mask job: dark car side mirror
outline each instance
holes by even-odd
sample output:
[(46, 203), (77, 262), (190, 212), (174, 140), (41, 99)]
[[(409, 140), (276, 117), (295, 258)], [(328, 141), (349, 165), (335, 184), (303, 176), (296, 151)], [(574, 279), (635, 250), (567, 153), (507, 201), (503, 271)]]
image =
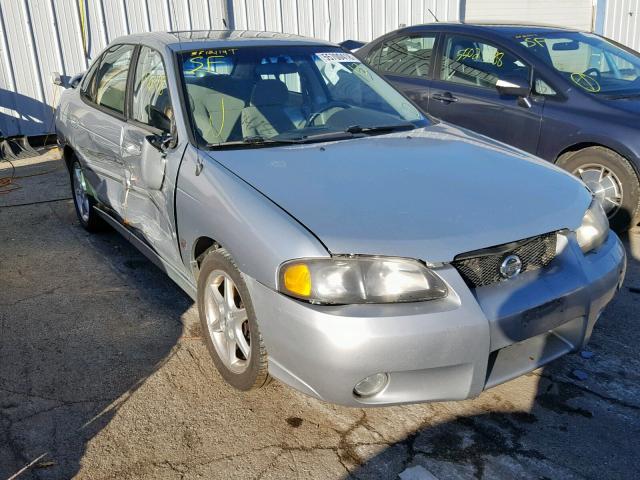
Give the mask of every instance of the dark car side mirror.
[(528, 81), (521, 78), (506, 77), (498, 79), (496, 84), (496, 88), (501, 95), (505, 95), (521, 97), (527, 97), (531, 91), (531, 87)]

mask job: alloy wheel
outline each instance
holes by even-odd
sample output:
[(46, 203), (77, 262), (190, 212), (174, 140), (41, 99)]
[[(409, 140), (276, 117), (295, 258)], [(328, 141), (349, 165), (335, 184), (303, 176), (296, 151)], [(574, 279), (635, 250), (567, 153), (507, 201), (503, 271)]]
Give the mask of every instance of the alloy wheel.
[(204, 296), (206, 321), (209, 335), (220, 359), (227, 368), (233, 373), (240, 374), (247, 370), (251, 357), (251, 338), (247, 313), (236, 285), (229, 275), (221, 270), (214, 270), (209, 275), (206, 282)]
[(73, 167), (73, 178), (74, 198), (77, 209), (81, 218), (85, 223), (89, 221), (90, 211), (90, 207), (89, 198), (86, 189), (86, 184), (80, 164), (76, 162)]
[(578, 177), (584, 182), (601, 204), (604, 210), (609, 218), (613, 217), (617, 212), (622, 204), (623, 198), (623, 191), (621, 183), (617, 176), (609, 169), (603, 165), (595, 164), (586, 164), (574, 170), (573, 174)]

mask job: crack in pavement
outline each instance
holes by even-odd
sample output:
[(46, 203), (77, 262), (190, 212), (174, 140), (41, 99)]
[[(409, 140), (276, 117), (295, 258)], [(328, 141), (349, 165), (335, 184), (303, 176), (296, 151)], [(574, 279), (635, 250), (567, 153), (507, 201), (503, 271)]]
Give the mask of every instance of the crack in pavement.
[(628, 409), (640, 411), (640, 406), (632, 404), (620, 399), (602, 394), (586, 387), (561, 378), (554, 378), (553, 375), (548, 375), (536, 373), (532, 374), (550, 381), (574, 388), (582, 392), (596, 397), (602, 400)]

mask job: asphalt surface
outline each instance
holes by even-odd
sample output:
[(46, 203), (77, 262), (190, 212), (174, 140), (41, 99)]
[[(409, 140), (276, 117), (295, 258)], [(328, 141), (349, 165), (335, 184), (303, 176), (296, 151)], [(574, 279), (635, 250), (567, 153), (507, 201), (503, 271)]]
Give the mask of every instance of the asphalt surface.
[[(0, 479), (64, 479), (73, 477), (91, 479), (365, 478), (438, 479), (462, 478), (601, 479), (637, 478), (640, 471), (640, 314), (640, 230), (624, 239), (630, 259), (625, 286), (601, 318), (587, 351), (562, 358), (550, 366), (490, 390), (473, 400), (364, 410), (335, 406), (309, 398), (277, 382), (258, 392), (240, 393), (222, 383), (201, 340), (194, 303), (174, 284), (116, 233), (88, 234), (78, 225), (69, 196), (68, 178), (61, 163), (51, 153), (38, 159), (16, 162), (16, 191), (0, 195)], [(10, 172), (0, 163), (0, 178)]]

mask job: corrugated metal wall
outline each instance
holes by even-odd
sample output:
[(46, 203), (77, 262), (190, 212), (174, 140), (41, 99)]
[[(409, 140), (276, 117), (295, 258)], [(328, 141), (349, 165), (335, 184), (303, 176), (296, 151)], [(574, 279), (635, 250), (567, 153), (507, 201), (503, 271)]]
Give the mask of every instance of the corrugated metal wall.
[(520, 22), (526, 21), (538, 24), (558, 25), (585, 30), (591, 30), (593, 17), (593, 0), (521, 0), (517, 1), (511, 0), (466, 0), (465, 20), (471, 22), (478, 20), (485, 21)]
[(640, 52), (640, 0), (606, 0), (606, 7), (604, 10), (604, 19), (602, 25), (602, 31), (604, 35), (628, 46)]
[(434, 21), (429, 9), (442, 21), (458, 19), (459, 0), (231, 0), (229, 9), (236, 29), (280, 31), (325, 39), (337, 42), (348, 39), (370, 40), (397, 28), (402, 24), (409, 25)]
[(223, 17), (231, 28), (280, 31), (327, 39), (338, 42), (348, 38), (369, 40), (405, 24), (423, 23), (433, 20), (428, 8), (441, 20), (457, 19), (458, 13), (458, 0), (0, 0), (0, 130), (6, 135), (34, 135), (52, 132), (52, 106), (56, 104), (61, 89), (52, 84), (53, 71), (68, 76), (84, 71), (90, 61), (114, 38), (131, 33), (162, 30), (224, 29)]
[[(337, 42), (346, 39), (371, 40), (403, 24), (408, 25), (434, 21), (429, 9), (442, 21), (458, 20), (461, 8), (470, 0), (0, 0), (0, 130), (6, 135), (50, 133), (52, 129), (52, 106), (56, 104), (60, 91), (52, 82), (53, 71), (69, 77), (86, 69), (89, 62), (114, 38), (130, 33), (159, 30), (222, 29), (225, 18), (230, 28), (279, 31), (326, 39)], [(598, 0), (597, 31), (640, 50), (640, 0)]]
[(201, 29), (223, 29), (224, 0), (0, 0), (0, 130), (5, 135), (34, 135), (52, 132), (52, 106), (56, 104), (61, 89), (52, 83), (54, 71), (69, 77), (85, 70), (89, 62), (114, 38), (130, 33), (154, 30)]

